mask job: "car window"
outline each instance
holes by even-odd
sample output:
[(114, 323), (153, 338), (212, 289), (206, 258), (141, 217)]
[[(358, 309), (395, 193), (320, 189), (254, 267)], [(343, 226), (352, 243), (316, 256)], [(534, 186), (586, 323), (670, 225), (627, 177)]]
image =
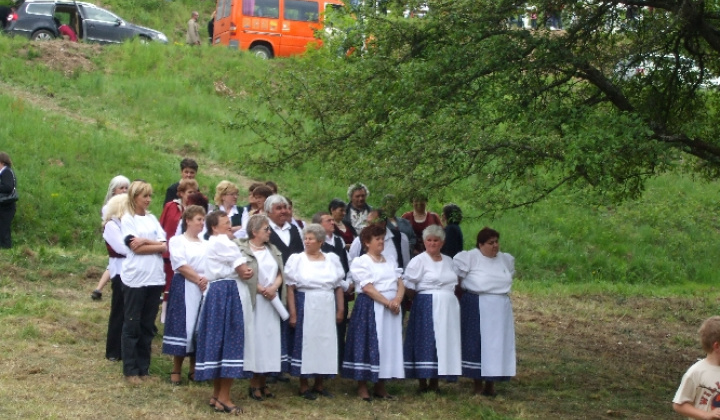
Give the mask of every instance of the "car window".
[(48, 3), (44, 3), (38, 4), (30, 3), (26, 9), (26, 13), (31, 14), (51, 16), (53, 15), (54, 4)]
[(119, 18), (115, 15), (105, 10), (98, 8), (92, 7), (88, 7), (84, 6), (83, 9), (85, 13), (85, 19), (87, 19), (105, 22), (116, 22)]
[(301, 21), (317, 22), (319, 14), (318, 6), (318, 2), (313, 2), (293, 0), (285, 0), (284, 17), (285, 19)]
[(279, 16), (279, 0), (243, 0), (243, 14), (247, 16), (259, 17), (278, 18)]

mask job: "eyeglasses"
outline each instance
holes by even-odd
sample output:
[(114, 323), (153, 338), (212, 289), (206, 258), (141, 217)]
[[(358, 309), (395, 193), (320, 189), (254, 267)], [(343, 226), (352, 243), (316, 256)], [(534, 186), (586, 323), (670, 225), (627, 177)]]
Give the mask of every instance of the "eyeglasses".
[(271, 232), (272, 230), (273, 229), (269, 226), (266, 226), (266, 228), (264, 230), (268, 232)]

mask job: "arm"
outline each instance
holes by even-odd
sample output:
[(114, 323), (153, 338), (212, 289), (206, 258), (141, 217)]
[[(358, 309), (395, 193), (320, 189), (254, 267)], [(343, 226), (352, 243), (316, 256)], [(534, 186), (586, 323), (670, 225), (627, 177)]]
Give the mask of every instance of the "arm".
[(197, 285), (199, 289), (203, 292), (206, 290), (208, 283), (207, 279), (203, 276), (201, 276), (189, 265), (185, 264), (177, 268), (176, 271), (185, 277), (189, 281)]
[(247, 266), (247, 264), (243, 262), (243, 263), (235, 267), (235, 272), (239, 275), (242, 280), (249, 280), (251, 277), (252, 279), (253, 271), (251, 268)]
[(398, 314), (400, 310), (400, 306), (395, 302), (387, 299), (379, 292), (377, 290), (372, 283), (370, 283), (362, 287), (362, 292), (375, 301), (381, 304), (385, 307), (391, 310), (393, 313)]
[(143, 238), (135, 237), (130, 242), (130, 248), (135, 254), (142, 255), (147, 255), (159, 253), (161, 254), (167, 251), (167, 247), (165, 242), (151, 240)]
[[(398, 312), (395, 313), (399, 313), (401, 303), (402, 303), (406, 289), (405, 288), (404, 283), (401, 277), (397, 279), (398, 283), (398, 288), (397, 293), (395, 297), (391, 302), (391, 306), (396, 307)], [(394, 309), (393, 312), (395, 312)]]
[(341, 286), (335, 289), (336, 307), (336, 323), (341, 324), (344, 319), (344, 294)]
[(289, 322), (290, 327), (295, 328), (297, 321), (297, 314), (295, 302), (295, 295), (294, 291), (296, 286), (287, 286), (287, 301), (288, 311), (290, 315)]
[(259, 282), (257, 287), (258, 293), (262, 294), (266, 299), (270, 301), (275, 298), (279, 289), (282, 285), (282, 276), (279, 271), (274, 282), (271, 286), (266, 287), (266, 288), (259, 285)]
[(720, 419), (720, 408), (716, 408), (709, 412), (706, 412), (697, 408), (690, 402), (686, 402), (681, 404), (673, 403), (673, 408), (678, 414), (695, 419), (705, 420), (716, 419)]

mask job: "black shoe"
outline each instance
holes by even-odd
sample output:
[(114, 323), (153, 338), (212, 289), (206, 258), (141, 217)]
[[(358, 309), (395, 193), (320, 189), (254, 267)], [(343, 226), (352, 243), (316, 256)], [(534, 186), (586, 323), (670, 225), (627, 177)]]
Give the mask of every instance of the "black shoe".
[(274, 377), (278, 382), (283, 382), (285, 383), (290, 382), (290, 378), (281, 373), (281, 374), (278, 375)]
[(312, 389), (313, 394), (317, 394), (326, 398), (330, 398), (330, 399), (334, 398), (334, 395), (325, 389), (320, 390), (314, 389)]
[[(250, 398), (255, 400), (258, 401), (264, 401), (264, 399), (262, 395), (262, 389), (260, 388), (249, 387), (248, 390), (248, 394)], [(259, 396), (254, 393), (258, 391), (261, 395)]]
[(102, 293), (98, 290), (94, 290), (91, 295), (91, 299), (97, 301), (101, 300), (102, 298)]
[(317, 398), (317, 396), (309, 389), (304, 392), (300, 392), (299, 395), (303, 398), (309, 400), (316, 400)]

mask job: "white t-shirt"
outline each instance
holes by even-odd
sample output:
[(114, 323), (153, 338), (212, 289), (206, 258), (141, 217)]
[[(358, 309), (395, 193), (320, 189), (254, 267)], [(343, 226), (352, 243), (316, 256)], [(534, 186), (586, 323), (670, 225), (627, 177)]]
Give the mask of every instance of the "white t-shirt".
[(673, 403), (679, 404), (690, 403), (694, 405), (694, 407), (703, 411), (709, 412), (713, 409), (720, 407), (720, 366), (714, 365), (704, 359), (697, 362), (692, 366), (688, 370), (684, 375), (680, 385), (673, 399)]
[[(130, 250), (123, 262), (121, 276), (122, 281), (127, 287), (135, 288), (148, 286), (165, 285), (165, 275), (163, 269), (163, 260), (160, 253), (150, 254), (136, 254)], [(166, 234), (154, 215), (148, 213), (145, 216), (125, 214), (121, 220), (121, 227), (123, 240), (129, 235), (139, 238), (143, 238), (156, 241), (166, 242)]]
[(462, 280), (461, 287), (466, 290), (477, 293), (502, 294), (506, 294), (510, 292), (512, 284), (512, 279), (515, 270), (514, 265), (514, 258), (509, 254), (498, 252), (497, 256), (493, 258), (485, 257), (478, 248), (468, 251), (463, 251), (457, 254), (453, 259), (454, 270)]
[(450, 257), (441, 254), (443, 260), (439, 261), (434, 261), (427, 252), (423, 252), (411, 260), (406, 269), (403, 277), (407, 288), (419, 292), (429, 290), (444, 290), (453, 291), (458, 281), (458, 277), (453, 268), (453, 261)]
[[(104, 228), (103, 235), (104, 240), (108, 243), (113, 250), (119, 254), (127, 255), (129, 251), (124, 242), (122, 234), (120, 220), (116, 218), (113, 218), (106, 223)], [(120, 274), (121, 274), (123, 262), (126, 258), (116, 258), (110, 257), (109, 260), (108, 268), (111, 279)]]

